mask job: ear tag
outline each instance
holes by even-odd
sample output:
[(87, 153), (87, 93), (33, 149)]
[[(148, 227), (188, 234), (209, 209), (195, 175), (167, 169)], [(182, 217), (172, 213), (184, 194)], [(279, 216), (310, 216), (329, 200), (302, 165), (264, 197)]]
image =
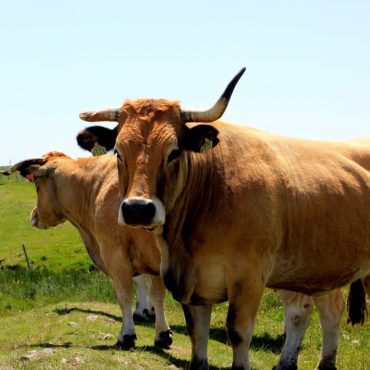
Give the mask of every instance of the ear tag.
[(33, 173), (29, 173), (31, 174), (27, 174), (25, 177), (31, 182), (35, 182), (35, 178)]
[(94, 147), (91, 151), (92, 155), (95, 156), (103, 155), (107, 153), (106, 148), (104, 146), (100, 146), (97, 142), (96, 144), (95, 142)]
[(202, 153), (210, 149), (212, 149), (213, 145), (213, 144), (212, 140), (211, 140), (207, 138), (205, 138), (205, 142), (204, 143), (200, 148), (200, 152)]

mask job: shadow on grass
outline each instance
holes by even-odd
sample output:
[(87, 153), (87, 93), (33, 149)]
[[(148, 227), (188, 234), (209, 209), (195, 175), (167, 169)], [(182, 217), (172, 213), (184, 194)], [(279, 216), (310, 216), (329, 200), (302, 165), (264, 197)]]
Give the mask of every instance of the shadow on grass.
[[(285, 337), (284, 335), (280, 335), (273, 337), (268, 333), (264, 333), (262, 336), (256, 335), (252, 339), (251, 348), (257, 351), (271, 352), (274, 354), (280, 354), (284, 343)], [(74, 311), (89, 314), (101, 315), (107, 317), (121, 323), (121, 317), (106, 312), (95, 310), (85, 309), (77, 307), (72, 307), (70, 308), (58, 308), (53, 311), (60, 315), (65, 315)], [(209, 338), (229, 346), (228, 338), (224, 327), (220, 327), (218, 328), (211, 328), (210, 331)], [(171, 325), (172, 332), (183, 335), (187, 335), (187, 328), (183, 325)], [(152, 327), (155, 320), (151, 318), (146, 321), (141, 321), (137, 322), (135, 319), (135, 324), (147, 327)], [(103, 345), (93, 347), (93, 349), (102, 350), (113, 350), (115, 346)], [(154, 347), (155, 350), (158, 350)]]
[[(122, 322), (122, 317), (117, 316), (106, 312), (94, 310), (78, 308), (79, 307), (73, 307), (69, 308), (57, 308), (53, 310), (56, 313), (61, 316), (66, 315), (74, 311), (88, 314), (92, 314), (104, 316), (118, 322)], [(151, 315), (146, 318), (148, 319), (142, 319), (144, 318), (134, 316), (134, 319), (135, 325), (140, 325), (148, 327), (153, 325), (155, 322), (155, 315)]]
[(65, 342), (61, 344), (56, 344), (47, 342), (45, 343), (38, 343), (30, 345), (23, 345), (23, 347), (38, 348), (68, 348), (75, 347), (72, 342)]
[[(269, 333), (265, 333), (261, 336), (257, 335), (253, 336), (251, 346), (251, 348), (257, 351), (262, 351), (271, 352), (274, 354), (280, 354), (285, 340), (285, 335), (279, 335), (273, 338)], [(218, 328), (211, 328), (210, 331), (209, 338), (213, 340), (217, 341), (226, 345), (230, 344), (224, 327), (220, 327)], [(179, 326), (175, 325), (171, 326), (171, 330), (179, 334), (187, 335), (187, 331), (185, 326)]]
[(275, 337), (271, 337), (271, 335), (267, 333), (265, 333), (261, 336), (253, 336), (251, 346), (254, 350), (259, 351), (271, 352), (274, 354), (280, 354), (284, 344), (285, 339), (285, 335), (279, 335)]
[(59, 315), (61, 316), (69, 314), (74, 311), (89, 314), (101, 315), (114, 320), (115, 321), (121, 322), (122, 318), (118, 316), (105, 312), (101, 311), (86, 309), (75, 307), (72, 307), (68, 308), (57, 308), (53, 311)]

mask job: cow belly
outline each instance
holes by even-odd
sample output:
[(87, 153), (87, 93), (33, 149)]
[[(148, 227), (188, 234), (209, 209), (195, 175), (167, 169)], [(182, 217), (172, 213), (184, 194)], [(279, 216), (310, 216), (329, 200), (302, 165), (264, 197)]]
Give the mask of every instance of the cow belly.
[(295, 291), (307, 294), (313, 294), (330, 291), (344, 286), (366, 275), (370, 272), (370, 260), (364, 259), (360, 261), (344, 259), (338, 261), (334, 258), (330, 261), (321, 260), (312, 261), (309, 259), (301, 262), (296, 258), (295, 262), (283, 260), (277, 262), (267, 283), (267, 286), (276, 289), (283, 289)]

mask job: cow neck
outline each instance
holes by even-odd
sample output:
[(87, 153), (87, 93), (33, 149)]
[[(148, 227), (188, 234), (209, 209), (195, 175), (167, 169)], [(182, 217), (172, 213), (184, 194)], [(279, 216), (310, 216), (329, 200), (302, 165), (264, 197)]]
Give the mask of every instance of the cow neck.
[(95, 227), (95, 201), (104, 180), (104, 176), (100, 173), (98, 173), (98, 166), (92, 166), (89, 160), (83, 161), (73, 161), (70, 166), (66, 168), (63, 174), (63, 188), (58, 190), (64, 194), (58, 194), (58, 198), (60, 201), (60, 206), (65, 217), (67, 219), (75, 226), (79, 228), (82, 228), (87, 231)]
[[(210, 225), (212, 225), (212, 219), (217, 207), (217, 201), (223, 192), (222, 188), (223, 182), (220, 175), (223, 171), (222, 164), (218, 161), (216, 153), (217, 147), (206, 153), (188, 153), (188, 173), (183, 190), (177, 200), (172, 212), (168, 214), (167, 220), (168, 220), (165, 237), (169, 245), (174, 246), (186, 243), (187, 237), (196, 229), (198, 224), (202, 222), (204, 218), (208, 219)], [(182, 230), (181, 234), (177, 230)], [(183, 241), (179, 243), (179, 238)]]
[(110, 164), (115, 164), (115, 160), (108, 157), (101, 157), (97, 158), (89, 158), (71, 161), (68, 166), (59, 168), (58, 177), (63, 187), (59, 186), (57, 197), (59, 200), (59, 205), (65, 218), (73, 224), (79, 232), (85, 245), (87, 251), (95, 266), (100, 270), (107, 273), (105, 266), (101, 259), (99, 245), (96, 236), (96, 218), (97, 210), (96, 208), (97, 200), (102, 193), (101, 188), (106, 185), (109, 194), (109, 189), (114, 189), (111, 185), (117, 184), (116, 173)]

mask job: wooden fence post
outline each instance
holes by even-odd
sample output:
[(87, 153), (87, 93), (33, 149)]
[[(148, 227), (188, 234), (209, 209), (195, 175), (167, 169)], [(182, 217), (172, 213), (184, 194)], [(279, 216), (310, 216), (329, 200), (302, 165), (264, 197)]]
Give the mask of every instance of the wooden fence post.
[(32, 270), (29, 260), (26, 249), (26, 247), (23, 243), (22, 245), (26, 261), (29, 271), (31, 271)]

